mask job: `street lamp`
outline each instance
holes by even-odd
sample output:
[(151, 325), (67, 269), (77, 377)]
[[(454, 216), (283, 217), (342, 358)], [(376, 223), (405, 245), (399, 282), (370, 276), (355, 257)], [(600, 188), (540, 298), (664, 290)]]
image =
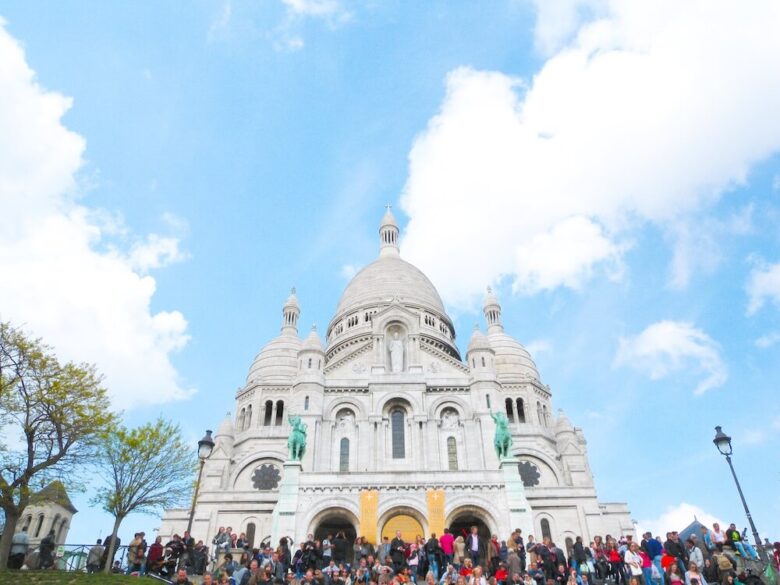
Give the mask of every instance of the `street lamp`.
[(192, 525), (194, 517), (196, 503), (204, 465), (206, 459), (210, 456), (215, 445), (214, 441), (211, 436), (212, 432), (211, 430), (207, 430), (205, 435), (198, 443), (199, 472), (193, 496), (192, 503), (187, 526), (187, 532), (191, 534)]
[(735, 471), (731, 459), (733, 451), (731, 443), (731, 438), (723, 432), (721, 426), (715, 426), (716, 434), (713, 442), (717, 448), (720, 454), (724, 455), (728, 463), (744, 508), (756, 545), (756, 549), (762, 561), (767, 562), (766, 553), (761, 542), (758, 532), (754, 523)]

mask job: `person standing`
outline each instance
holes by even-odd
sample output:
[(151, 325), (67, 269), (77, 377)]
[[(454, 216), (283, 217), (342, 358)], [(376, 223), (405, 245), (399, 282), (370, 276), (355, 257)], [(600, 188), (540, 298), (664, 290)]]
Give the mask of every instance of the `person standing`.
[(54, 563), (53, 553), (56, 545), (55, 542), (55, 531), (51, 529), (47, 536), (42, 539), (39, 545), (39, 560), (41, 569), (48, 569), (53, 567)]
[(580, 569), (582, 565), (587, 563), (587, 557), (581, 536), (577, 536), (574, 543), (572, 553), (572, 566), (578, 573), (582, 571)]
[(450, 532), (448, 528), (445, 528), (443, 533), (439, 540), (439, 544), (443, 553), (446, 564), (452, 564), (454, 555), (454, 536)]
[(86, 564), (87, 573), (96, 573), (100, 571), (101, 567), (101, 559), (103, 558), (104, 550), (101, 539), (97, 539), (96, 544), (91, 547), (88, 554)]
[(390, 542), (390, 553), (393, 564), (394, 573), (398, 573), (401, 568), (403, 567), (405, 558), (405, 544), (403, 540), (401, 531), (397, 530), (395, 538)]
[(24, 526), (21, 531), (15, 534), (12, 539), (12, 543), (8, 563), (8, 568), (13, 569), (20, 569), (24, 563), (24, 559), (27, 553), (29, 545), (29, 538), (27, 532), (28, 528)]
[(471, 531), (466, 540), (466, 550), (471, 560), (474, 567), (479, 566), (480, 562), (480, 552), (481, 544), (477, 526), (472, 526)]
[(630, 578), (629, 583), (634, 577), (639, 585), (644, 585), (644, 577), (642, 567), (642, 559), (639, 553), (639, 547), (636, 542), (632, 542), (624, 554), (624, 563), (628, 570)]
[(441, 550), (440, 545), (435, 533), (432, 533), (431, 536), (425, 545), (426, 554), (428, 561), (429, 571), (433, 572), (434, 577), (438, 581), (440, 573), (442, 551)]

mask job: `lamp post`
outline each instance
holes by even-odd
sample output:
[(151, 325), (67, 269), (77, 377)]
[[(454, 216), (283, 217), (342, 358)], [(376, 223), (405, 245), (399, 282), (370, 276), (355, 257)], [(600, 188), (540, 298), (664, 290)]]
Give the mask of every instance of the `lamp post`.
[(203, 470), (206, 459), (210, 456), (215, 445), (214, 441), (211, 436), (212, 432), (211, 430), (207, 430), (205, 435), (198, 443), (199, 470), (192, 501), (192, 503), (187, 526), (187, 532), (191, 533), (195, 510), (196, 503)]
[(721, 426), (715, 426), (716, 434), (713, 442), (720, 453), (725, 456), (732, 474), (752, 532), (756, 545), (756, 549), (762, 562), (767, 562), (766, 553), (761, 542), (757, 529), (754, 523), (735, 471), (731, 459), (732, 451), (731, 438), (723, 432)]

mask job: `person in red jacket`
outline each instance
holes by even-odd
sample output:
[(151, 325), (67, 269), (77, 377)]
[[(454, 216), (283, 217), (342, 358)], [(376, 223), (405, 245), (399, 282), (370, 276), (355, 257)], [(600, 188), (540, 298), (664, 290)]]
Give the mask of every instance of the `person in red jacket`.
[(164, 549), (161, 543), (162, 538), (161, 536), (157, 536), (154, 543), (149, 548), (146, 561), (146, 572), (153, 572), (157, 573), (159, 570), (159, 562), (163, 556)]

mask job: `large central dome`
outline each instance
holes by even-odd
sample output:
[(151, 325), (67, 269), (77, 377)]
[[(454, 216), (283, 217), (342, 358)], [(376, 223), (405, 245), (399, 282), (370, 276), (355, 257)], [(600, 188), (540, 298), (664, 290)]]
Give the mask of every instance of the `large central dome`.
[(399, 228), (389, 208), (382, 220), (379, 232), (380, 240), (380, 253), (378, 258), (358, 272), (346, 286), (328, 328), (327, 338), (329, 348), (333, 348), (370, 332), (373, 315), (396, 303), (417, 314), (426, 328), (426, 334), (443, 343), (453, 355), (459, 355), (454, 343), (455, 333), (451, 320), (447, 315), (441, 298), (435, 287), (422, 271), (400, 257), (398, 242)]
[(443, 315), (445, 311), (443, 303), (433, 284), (419, 269), (397, 256), (388, 256), (379, 258), (358, 272), (346, 287), (337, 306), (336, 314), (340, 315), (351, 310), (370, 304), (390, 300), (397, 297), (402, 304), (413, 304), (433, 310)]

